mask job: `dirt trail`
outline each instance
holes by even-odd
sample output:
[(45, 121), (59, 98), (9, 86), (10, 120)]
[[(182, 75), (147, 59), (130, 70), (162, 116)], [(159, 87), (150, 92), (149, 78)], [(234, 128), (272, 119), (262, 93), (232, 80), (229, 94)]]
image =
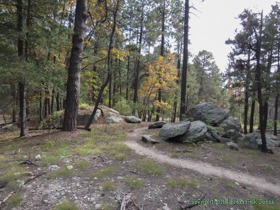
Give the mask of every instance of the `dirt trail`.
[(275, 184), (268, 182), (264, 179), (254, 176), (234, 171), (220, 167), (213, 166), (207, 163), (199, 161), (195, 161), (183, 159), (173, 158), (170, 157), (153, 148), (144, 147), (137, 143), (136, 141), (140, 139), (142, 134), (141, 132), (147, 128), (140, 128), (133, 131), (135, 132), (129, 132), (125, 144), (135, 151), (138, 154), (147, 156), (160, 162), (169, 164), (173, 166), (189, 169), (206, 175), (213, 175), (219, 177), (226, 177), (232, 180), (246, 185), (250, 185), (259, 189), (259, 190), (266, 191), (264, 190), (271, 192), (275, 194), (280, 195), (280, 184)]

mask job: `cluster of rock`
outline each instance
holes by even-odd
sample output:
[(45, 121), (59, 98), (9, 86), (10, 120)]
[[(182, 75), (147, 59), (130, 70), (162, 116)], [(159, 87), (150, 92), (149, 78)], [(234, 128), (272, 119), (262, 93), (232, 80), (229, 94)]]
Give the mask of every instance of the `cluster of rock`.
[[(123, 119), (120, 115), (119, 117), (119, 112), (111, 108), (105, 107), (107, 106), (102, 105), (102, 106), (107, 108), (109, 111), (105, 119), (108, 124), (114, 123), (118, 123), (122, 121)], [(85, 125), (88, 121), (92, 113), (82, 114), (79, 113), (77, 117), (77, 125)], [(131, 123), (140, 123), (141, 121), (142, 120), (138, 118), (133, 116), (126, 116), (125, 119), (126, 122)], [(97, 109), (96, 113), (93, 120), (91, 124), (95, 124), (99, 118), (101, 114), (101, 110), (99, 109)], [(63, 124), (64, 118), (65, 117), (61, 117), (60, 122), (61, 126)], [(84, 108), (82, 109), (88, 109), (86, 108), (88, 107)]]
[[(262, 140), (260, 134), (255, 132), (247, 135), (246, 136), (244, 139), (244, 145), (249, 148), (255, 150), (260, 149), (262, 145)], [(280, 146), (280, 142), (276, 136), (266, 134), (266, 140), (267, 146), (268, 148), (278, 146)]]
[[(86, 125), (86, 124), (88, 121), (91, 115), (91, 113), (86, 113), (88, 114), (78, 114), (77, 119), (77, 125)], [(93, 119), (91, 124), (92, 124), (96, 123), (101, 114), (101, 111), (98, 109), (96, 112), (95, 117), (94, 115), (94, 119)], [(62, 125), (64, 120), (64, 116), (60, 118), (60, 124)]]
[[(195, 106), (188, 111), (187, 114), (190, 118), (176, 123), (166, 123), (161, 121), (151, 124), (148, 128), (157, 128), (161, 127), (159, 134), (160, 138), (164, 140), (168, 140), (172, 141), (183, 142), (195, 143), (206, 140), (210, 141), (217, 142), (225, 143), (229, 148), (233, 149), (238, 150), (238, 146), (236, 143), (239, 137), (244, 137), (242, 128), (240, 123), (237, 118), (229, 117), (228, 113), (223, 109), (214, 104), (209, 102), (206, 102)], [(246, 136), (243, 140), (245, 146), (251, 149), (257, 149), (261, 148), (262, 142), (260, 134), (256, 133), (251, 133)], [(267, 147), (280, 146), (280, 142), (276, 136), (266, 135)], [(215, 129), (215, 125), (224, 128), (224, 134), (220, 137), (219, 132)]]
[[(195, 143), (206, 140), (216, 142), (221, 142), (227, 144), (230, 148), (234, 149), (238, 149), (236, 142), (237, 138), (242, 136), (243, 130), (239, 121), (235, 118), (229, 117), (229, 114), (223, 109), (214, 104), (209, 102), (206, 102), (195, 106), (189, 110), (187, 114), (191, 118), (175, 123), (167, 123), (162, 126), (159, 133), (160, 138), (164, 140), (168, 140), (172, 141), (183, 142)], [(220, 137), (218, 131), (212, 126), (219, 126), (224, 128), (225, 133)]]

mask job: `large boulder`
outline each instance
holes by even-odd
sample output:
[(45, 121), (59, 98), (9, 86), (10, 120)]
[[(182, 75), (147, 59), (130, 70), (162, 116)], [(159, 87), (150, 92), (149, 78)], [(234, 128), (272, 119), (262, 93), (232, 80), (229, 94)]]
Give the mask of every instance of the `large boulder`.
[(140, 123), (142, 120), (141, 119), (134, 116), (125, 116), (125, 120), (129, 123)]
[(190, 143), (196, 143), (202, 140), (204, 140), (204, 138), (207, 132), (207, 127), (204, 122), (200, 121), (193, 121), (195, 122), (191, 122), (190, 128), (188, 129), (186, 133), (185, 133), (181, 136), (176, 137), (174, 140), (183, 142), (186, 141)]
[(151, 123), (148, 127), (148, 129), (153, 129), (160, 128), (165, 124), (167, 123), (164, 121), (157, 121), (153, 123)]
[(158, 141), (153, 139), (148, 135), (142, 135), (141, 138), (142, 136), (142, 141), (146, 142), (147, 143), (153, 143), (151, 144), (161, 143)]
[[(100, 108), (99, 110), (98, 108), (91, 123), (92, 124), (96, 123), (101, 114)], [(85, 126), (88, 121), (91, 115), (91, 113), (87, 113), (89, 114), (85, 114), (84, 117), (84, 125), (85, 123)]]
[(195, 120), (199, 120), (210, 124), (216, 125), (218, 124), (229, 116), (229, 115), (225, 110), (210, 102), (205, 102), (195, 106), (188, 110), (187, 115), (191, 117)]
[(245, 136), (244, 140), (243, 141), (245, 146), (251, 149), (256, 150), (260, 147), (259, 146), (258, 139), (262, 139), (261, 138), (260, 134), (254, 132), (252, 133), (251, 133)]
[[(251, 149), (258, 150), (256, 149), (261, 148), (262, 144), (262, 142), (261, 135), (258, 133), (254, 133), (256, 132), (248, 134), (244, 139), (244, 142), (245, 146)], [(265, 134), (266, 138), (267, 147), (271, 147), (280, 146), (280, 141), (276, 138), (278, 137), (274, 137), (270, 135)]]
[[(86, 113), (88, 114), (78, 114), (77, 119), (77, 125), (86, 125), (86, 124), (88, 121), (91, 115), (91, 113)], [(101, 112), (98, 108), (96, 112), (96, 113), (93, 120), (92, 120), (91, 124), (92, 124), (96, 123), (101, 114)], [(64, 116), (63, 115), (60, 119), (60, 125), (62, 125), (64, 120)]]
[(238, 145), (235, 143), (231, 142), (227, 142), (226, 145), (231, 149), (238, 150)]
[(214, 130), (210, 131), (211, 136), (217, 141), (215, 142), (219, 142), (220, 140), (219, 134), (218, 131)]
[(121, 117), (114, 114), (110, 112), (107, 114), (110, 115), (106, 118), (106, 122), (110, 124), (111, 123), (117, 123), (123, 120), (122, 119)]
[[(237, 118), (230, 117), (224, 120), (220, 123), (220, 126), (223, 127), (225, 132), (231, 129), (233, 129), (240, 133), (243, 133), (243, 130), (239, 121)], [(240, 135), (239, 136), (240, 138)]]
[(230, 139), (234, 141), (236, 141), (238, 137), (238, 132), (236, 130), (232, 129), (231, 129), (227, 131), (225, 131), (227, 132), (223, 134), (222, 137)]
[(165, 140), (175, 138), (184, 134), (190, 128), (191, 124), (191, 122), (187, 121), (186, 122), (180, 121), (181, 122), (173, 123), (168, 123), (163, 125), (159, 132), (159, 135), (161, 139)]

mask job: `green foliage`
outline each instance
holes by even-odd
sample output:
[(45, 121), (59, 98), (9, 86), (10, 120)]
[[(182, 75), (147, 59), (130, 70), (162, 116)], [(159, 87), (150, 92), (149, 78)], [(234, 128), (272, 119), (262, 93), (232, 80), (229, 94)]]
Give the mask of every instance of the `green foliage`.
[(178, 179), (169, 179), (167, 183), (169, 186), (174, 187), (178, 187), (176, 186), (183, 188), (187, 185), (187, 181), (186, 180), (181, 178), (176, 178)]
[(116, 184), (114, 182), (110, 181), (107, 181), (103, 183), (102, 186), (103, 190), (110, 191), (111, 191), (117, 188)]
[(19, 205), (22, 199), (19, 193), (17, 193), (15, 194), (11, 197), (8, 199), (7, 204), (8, 208), (11, 209)]
[(65, 167), (66, 168), (62, 168), (52, 172), (48, 173), (47, 176), (49, 178), (54, 179), (60, 176), (70, 176), (74, 174), (74, 173), (73, 169), (68, 169)]
[(79, 106), (80, 109), (85, 108), (89, 106), (89, 104), (85, 103), (80, 103)]
[(131, 190), (137, 189), (141, 187), (143, 184), (143, 180), (139, 178), (133, 177), (127, 177), (125, 180), (125, 181), (129, 186)]
[(93, 173), (93, 177), (104, 178), (109, 175), (118, 170), (118, 168), (116, 167), (107, 167), (109, 168), (105, 168), (97, 172)]
[(122, 98), (115, 104), (114, 109), (118, 111), (119, 111), (119, 113), (126, 116), (131, 115), (131, 110), (130, 106), (129, 106), (124, 98)]
[(75, 163), (75, 168), (82, 170), (83, 170), (87, 169), (90, 165), (91, 164), (87, 161), (81, 160), (76, 162)]
[(148, 159), (144, 160), (135, 161), (137, 160), (135, 160), (131, 163), (133, 167), (139, 170), (143, 171), (148, 174), (150, 175), (154, 175), (155, 176), (160, 175), (164, 173), (164, 169), (162, 165), (152, 160)]
[(268, 164), (264, 163), (265, 164), (259, 164), (259, 166), (265, 169), (270, 170), (274, 169), (274, 167)]
[(54, 210), (79, 210), (79, 209), (76, 203), (73, 202), (68, 200), (69, 199), (67, 199), (63, 201), (59, 204), (54, 207)]
[(221, 157), (221, 159), (223, 162), (230, 163), (235, 162), (235, 159), (234, 158), (226, 157)]

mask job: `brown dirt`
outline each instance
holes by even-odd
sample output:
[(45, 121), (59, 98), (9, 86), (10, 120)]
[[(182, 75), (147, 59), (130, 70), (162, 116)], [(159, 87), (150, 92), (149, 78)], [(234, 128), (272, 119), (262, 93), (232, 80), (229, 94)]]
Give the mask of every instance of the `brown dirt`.
[[(30, 133), (30, 137), (20, 138), (14, 138), (10, 136), (1, 142), (0, 155), (4, 155), (9, 160), (17, 160), (26, 156), (32, 159), (38, 154), (50, 156), (53, 152), (41, 150), (47, 139), (68, 143), (72, 145), (68, 149), (71, 155), (61, 158), (54, 164), (44, 165), (42, 161), (35, 161), (40, 166), (20, 165), (24, 169), (35, 174), (42, 172), (47, 172), (47, 174), (29, 182), (19, 192), (22, 199), (19, 205), (12, 209), (17, 210), (23, 210), (27, 209), (36, 210), (44, 210), (53, 209), (55, 205), (67, 198), (77, 204), (81, 210), (95, 209), (97, 204), (104, 204), (103, 209), (116, 209), (117, 204), (116, 198), (121, 197), (125, 194), (130, 194), (136, 204), (146, 210), (163, 210), (165, 205), (172, 210), (178, 210), (181, 205), (187, 205), (188, 201), (197, 200), (201, 195), (205, 195), (205, 199), (213, 202), (191, 208), (197, 210), (202, 209), (237, 210), (246, 209), (253, 210), (257, 207), (246, 203), (255, 199), (259, 203), (261, 199), (268, 202), (274, 201), (275, 205), (259, 205), (265, 209), (271, 207), (280, 208), (279, 184), (279, 163), (280, 157), (278, 148), (274, 149), (275, 154), (263, 154), (258, 151), (253, 151), (242, 148), (238, 151), (231, 150), (217, 143), (194, 146), (187, 144), (179, 144), (163, 141), (157, 136), (152, 136), (161, 142), (156, 145), (147, 144), (141, 141), (141, 134), (149, 134), (158, 135), (159, 129), (147, 130), (148, 123), (142, 123), (134, 125), (123, 122), (118, 125), (109, 125), (100, 123), (92, 126), (93, 130), (106, 132), (103, 137), (114, 138), (118, 131), (126, 131), (127, 135), (125, 143), (133, 148), (135, 152), (127, 151), (122, 152), (127, 155), (127, 159), (118, 161), (112, 153), (113, 150), (104, 150), (102, 155), (77, 155), (75, 148), (86, 144), (86, 138), (96, 138), (94, 132), (88, 137), (84, 137), (90, 133), (83, 130), (75, 132), (48, 131), (41, 135)], [(163, 166), (164, 172), (160, 175), (150, 175), (134, 167), (132, 163), (138, 163), (147, 159), (154, 159)], [(47, 178), (51, 171), (49, 167), (56, 164), (62, 169), (69, 165), (74, 165), (75, 174), (69, 175), (62, 175), (54, 179)], [(132, 190), (125, 181), (128, 176), (141, 179), (144, 183), (140, 188)], [(109, 167), (117, 167), (116, 171), (104, 178), (97, 178), (92, 174)], [(0, 190), (0, 202), (18, 187), (9, 185)], [(172, 179), (180, 179), (187, 180), (186, 186), (171, 186), (167, 183)], [(75, 169), (75, 161), (84, 160), (91, 164), (87, 169)], [(93, 149), (111, 145), (111, 142), (103, 141), (96, 144)], [(115, 188), (108, 190), (104, 189), (104, 182), (114, 182)], [(265, 163), (273, 166), (272, 171), (258, 166)], [(0, 169), (1, 178), (10, 168)], [(181, 153), (176, 151), (190, 150), (193, 152)], [(6, 148), (10, 145), (14, 146), (12, 150)], [(0, 161), (0, 168), (2, 164), (8, 163)], [(18, 180), (26, 180), (25, 176)], [(9, 163), (12, 167), (15, 163)], [(7, 205), (4, 209), (10, 209)], [(76, 142), (72, 143), (74, 138)]]
[[(149, 148), (140, 141), (143, 134), (157, 134), (160, 129), (149, 130), (146, 128), (141, 128), (132, 133), (128, 133), (126, 145), (132, 148), (137, 153), (144, 156), (147, 156), (160, 162), (169, 164), (177, 167), (189, 169), (207, 175), (213, 175), (219, 177), (226, 177), (232, 180), (246, 185), (250, 185), (259, 189), (260, 190), (269, 191), (278, 195), (280, 195), (280, 182), (279, 175), (280, 165), (275, 163), (273, 160), (280, 160), (279, 147), (274, 148), (275, 155), (263, 154), (258, 151), (254, 151), (259, 156), (257, 160), (250, 158), (250, 155), (245, 155), (249, 150), (244, 148), (238, 151), (234, 151), (227, 148), (218, 150), (222, 153), (217, 156), (212, 155), (216, 150), (211, 145), (205, 146), (209, 149), (205, 152), (205, 149), (190, 147), (190, 144), (186, 148), (186, 144), (172, 143), (167, 144), (163, 147), (159, 145), (154, 145), (153, 147)], [(175, 158), (170, 157), (170, 150), (173, 150), (175, 147), (177, 151), (189, 150), (193, 153), (200, 154), (205, 158), (197, 158), (197, 160), (182, 156)], [(261, 163), (265, 163), (269, 165), (274, 166), (274, 170), (263, 169), (259, 166)], [(226, 157), (233, 157), (231, 164), (221, 161), (223, 156)], [(241, 159), (237, 159), (237, 154), (242, 154), (245, 156)], [(159, 137), (155, 136), (154, 139), (164, 143)]]

